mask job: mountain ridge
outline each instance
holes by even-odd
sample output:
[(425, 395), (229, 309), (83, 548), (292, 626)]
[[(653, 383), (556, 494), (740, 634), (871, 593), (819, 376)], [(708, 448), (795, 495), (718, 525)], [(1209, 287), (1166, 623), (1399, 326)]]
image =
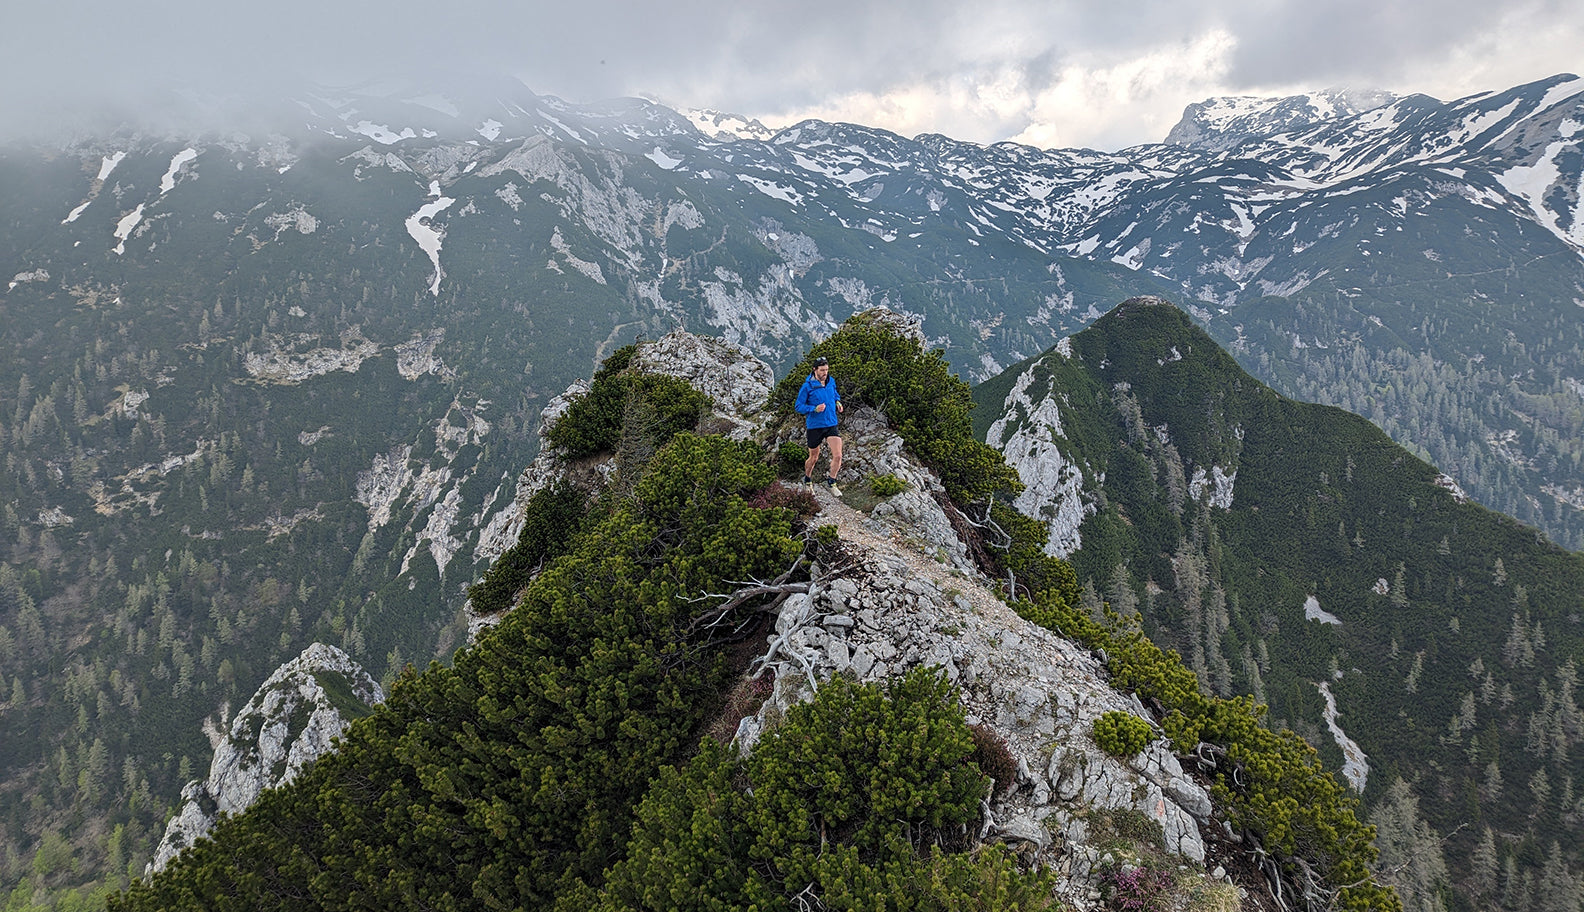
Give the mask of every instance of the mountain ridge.
[[(529, 472), (555, 476), (543, 493), (591, 482), (576, 532), (538, 540), (526, 532), (549, 519), (542, 497), (527, 505), (523, 541), (549, 547), (503, 617), (454, 663), (401, 681), (385, 708), (354, 724), (343, 747), (249, 812), (228, 820), (159, 874), (111, 901), (114, 909), (202, 907), (218, 898), (265, 903), (285, 893), (333, 906), (349, 883), (368, 902), (400, 881), (409, 898), (441, 891), (544, 907), (667, 907), (673, 878), (728, 908), (759, 894), (840, 897), (865, 881), (869, 855), (856, 855), (835, 872), (767, 881), (762, 871), (797, 867), (765, 841), (778, 827), (755, 815), (731, 839), (712, 835), (735, 819), (730, 802), (711, 805), (712, 825), (688, 839), (658, 810), (690, 801), (675, 779), (723, 761), (707, 738), (691, 760), (685, 736), (622, 747), (628, 730), (651, 727), (645, 654), (660, 648), (662, 690), (706, 672), (719, 690), (666, 710), (739, 746), (750, 798), (779, 787), (762, 765), (824, 701), (882, 683), (896, 699), (933, 677), (987, 752), (960, 768), (995, 770), (994, 787), (972, 791), (974, 816), (925, 845), (880, 856), (895, 878), (912, 852), (999, 864), (1016, 857), (1003, 882), (1017, 887), (1032, 869), (1029, 902), (1093, 909), (1100, 895), (1263, 909), (1284, 889), (1326, 891), (1350, 908), (1397, 909), (1390, 892), (1333, 879), (1361, 874), (1353, 805), (1317, 767), (1303, 767), (1329, 824), (1349, 836), (1284, 848), (1274, 814), (1232, 792), (1204, 743), (1195, 762), (1180, 732), (1161, 737), (1159, 712), (1111, 688), (1102, 661), (1004, 603), (985, 575), (944, 482), (910, 448), (902, 397), (860, 384), (866, 355), (903, 390), (933, 363), (907, 320), (873, 311), (854, 317), (823, 347), (845, 379), (852, 474), (899, 480), (892, 495), (810, 493), (774, 482), (763, 451), (797, 432), (798, 421), (772, 405), (771, 387), (731, 347), (678, 333), (617, 352), (551, 424), (601, 422), (602, 386), (640, 377), (702, 376), (734, 395), (712, 399), (736, 422), (700, 412), (699, 422), (742, 432), (736, 442), (667, 430), (646, 450), (643, 394), (629, 394), (616, 444), (589, 455), (549, 446)], [(581, 822), (542, 819), (537, 808), (563, 805), (562, 790), (521, 789), (540, 777), (493, 771), (528, 766), (567, 783), (586, 775), (543, 751), (613, 759), (638, 748), (629, 777), (599, 786), (616, 803)], [(810, 788), (818, 811), (788, 824), (796, 839), (844, 845), (855, 825), (830, 755), (805, 749), (801, 767), (819, 767)], [(898, 776), (867, 800), (894, 804), (926, 758), (891, 752), (892, 729), (871, 719), (861, 729), (860, 781)], [(412, 813), (449, 818), (441, 867), (427, 863), (426, 835), (391, 822)], [(487, 793), (494, 808), (535, 829), (526, 841), (458, 808)], [(340, 806), (374, 774), (393, 783), (374, 811)], [(632, 855), (623, 860), (621, 828), (601, 820), (638, 804)], [(1104, 723), (1141, 726), (1139, 743), (1109, 748)], [(1004, 889), (969, 881), (962, 899), (1000, 907)], [(913, 711), (897, 738), (916, 745), (937, 729)], [(764, 535), (791, 518), (801, 546), (770, 549)], [(592, 683), (614, 655), (637, 659), (617, 683)], [(576, 828), (581, 851), (550, 859), (535, 841), (570, 839)], [(1291, 760), (1246, 753), (1255, 782)], [(888, 811), (927, 827), (945, 803)], [(644, 603), (640, 613), (599, 595), (610, 584)], [(715, 565), (746, 560), (757, 569), (714, 582)], [(1037, 596), (1053, 611), (1074, 594), (1063, 583)], [(678, 764), (641, 789), (659, 751)], [(704, 658), (712, 647), (734, 653), (729, 676)], [(621, 573), (583, 559), (595, 550), (628, 564)], [(294, 833), (291, 858), (265, 848), (283, 832)], [(697, 851), (712, 859), (708, 879), (687, 874)], [(1267, 870), (1244, 856), (1268, 834)], [(330, 847), (355, 836), (365, 847), (348, 858)], [(654, 641), (670, 629), (690, 662)], [(767, 847), (749, 859), (732, 847), (743, 839)], [(508, 883), (497, 871), (508, 864), (533, 873)], [(372, 848), (399, 839), (407, 850), (395, 856)], [(588, 833), (611, 845), (589, 857)], [(646, 566), (657, 559), (666, 573), (659, 584)], [(1218, 710), (1224, 721), (1245, 710), (1233, 703)], [(1151, 872), (1145, 888), (1130, 879), (1140, 867)], [(585, 712), (603, 717), (596, 727), (578, 721)], [(994, 474), (991, 464), (953, 470)], [(667, 545), (631, 545), (652, 534)], [(666, 622), (667, 609), (694, 616)], [(561, 675), (544, 671), (557, 654)]]
[[(1045, 550), (1070, 557), (1091, 601), (1137, 617), (1155, 640), (1176, 649), (1215, 694), (1247, 694), (1270, 707), (1273, 724), (1291, 726), (1316, 745), (1332, 770), (1351, 768), (1374, 822), (1390, 821), (1382, 836), (1382, 868), (1421, 854), (1438, 870), (1395, 882), (1409, 908), (1481, 908), (1480, 902), (1522, 893), (1545, 875), (1573, 882), (1584, 863), (1568, 850), (1581, 819), (1574, 794), (1503, 792), (1492, 777), (1537, 783), (1579, 775), (1567, 746), (1579, 732), (1570, 695), (1581, 643), (1576, 606), (1584, 587), (1584, 557), (1557, 547), (1515, 521), (1468, 501), (1451, 478), (1405, 451), (1360, 417), (1335, 408), (1288, 401), (1246, 374), (1178, 309), (1161, 300), (1131, 300), (1045, 354), (976, 389), (979, 426), (1027, 479), (1058, 478), (1060, 484), (1032, 485), (1017, 506), (1037, 518), (1058, 517)], [(1519, 860), (1525, 845), (1559, 846), (1555, 858)], [(1512, 865), (1500, 879), (1479, 856)], [(1413, 799), (1407, 823), (1387, 810)], [(1465, 900), (1434, 905), (1448, 885)]]

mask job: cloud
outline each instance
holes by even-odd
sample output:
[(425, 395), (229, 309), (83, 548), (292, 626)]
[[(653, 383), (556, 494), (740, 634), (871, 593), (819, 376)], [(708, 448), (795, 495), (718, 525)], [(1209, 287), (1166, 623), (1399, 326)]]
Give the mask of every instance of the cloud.
[(1499, 90), (1584, 66), (1584, 9), (1556, 2), (1489, 3), (1484, 0), (1410, 0), (1389, 4), (1360, 0), (1315, 3), (1290, 0), (1148, 0), (1123, 7), (1089, 2), (1002, 0), (971, 4), (919, 0), (907, 5), (812, 3), (764, 16), (742, 12), (731, 18), (730, 41), (718, 55), (688, 56), (665, 72), (633, 71), (631, 78), (648, 80), (642, 89), (676, 103), (733, 110), (782, 126), (806, 117), (867, 123), (909, 136), (931, 131), (983, 143), (1009, 139), (1044, 146), (1085, 146), (1108, 149), (1162, 139), (1187, 105), (1217, 94), (1284, 94), (1336, 86), (1385, 89), (1402, 94), (1420, 92), (1449, 100), (1482, 91)]
[[(465, 0), (444, 4), (389, 0), (376, 7), (339, 0), (276, 0), (270, 3), (216, 3), (211, 0), (61, 0), (13, 6), (0, 42), (0, 129), (16, 130), (118, 110), (151, 119), (215, 115), (197, 96), (243, 99), (290, 91), (301, 78), (345, 83), (374, 76), (462, 71), (517, 76), (536, 91), (583, 102), (644, 93), (681, 106), (716, 108), (781, 123), (807, 116), (862, 122), (908, 135), (935, 131), (962, 139), (1113, 148), (1162, 138), (1185, 105), (1215, 94), (1261, 94), (1349, 84), (1452, 98), (1583, 68), (1584, 7), (1550, 0), (1490, 3), (1486, 0), (1331, 0), (1148, 0), (1122, 5), (1073, 0), (808, 0), (793, 5), (690, 0), (639, 7), (627, 0), (590, 0), (577, 4)], [(256, 109), (256, 102), (237, 102), (230, 113)]]

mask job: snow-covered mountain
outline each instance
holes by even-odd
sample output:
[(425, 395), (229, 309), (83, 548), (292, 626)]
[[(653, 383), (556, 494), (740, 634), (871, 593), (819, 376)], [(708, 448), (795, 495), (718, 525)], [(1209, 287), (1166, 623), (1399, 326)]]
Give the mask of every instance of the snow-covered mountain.
[(1167, 135), (1165, 142), (1213, 152), (1223, 152), (1234, 148), (1251, 137), (1266, 136), (1302, 129), (1321, 122), (1335, 120), (1367, 112), (1398, 100), (1391, 93), (1369, 90), (1330, 89), (1319, 92), (1277, 98), (1257, 96), (1226, 96), (1213, 98), (1188, 105), (1181, 120)]

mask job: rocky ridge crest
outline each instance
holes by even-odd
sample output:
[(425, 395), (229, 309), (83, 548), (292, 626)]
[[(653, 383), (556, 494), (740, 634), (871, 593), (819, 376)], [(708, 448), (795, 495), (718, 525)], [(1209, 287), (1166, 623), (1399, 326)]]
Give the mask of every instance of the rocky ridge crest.
[[(771, 671), (774, 683), (766, 703), (738, 724), (735, 742), (746, 752), (790, 708), (837, 674), (865, 682), (898, 678), (917, 666), (936, 667), (958, 687), (970, 723), (988, 726), (1003, 740), (1018, 768), (1016, 783), (1001, 783), (986, 800), (980, 838), (1011, 843), (1025, 859), (1060, 871), (1063, 898), (1080, 910), (1098, 907), (1104, 870), (1127, 863), (1101, 822), (1121, 813), (1159, 826), (1159, 849), (1189, 868), (1215, 865), (1210, 842), (1229, 836), (1206, 791), (1182, 766), (1137, 698), (1112, 689), (1102, 663), (1084, 649), (1017, 616), (976, 568), (945, 507), (945, 491), (935, 474), (912, 455), (878, 410), (862, 407), (848, 410), (841, 429), (848, 442), (841, 482), (846, 500), (819, 486), (819, 512), (810, 523), (836, 526), (844, 558), (815, 570), (808, 592), (791, 595), (780, 606), (766, 649), (747, 674), (752, 679)], [(774, 377), (769, 368), (736, 346), (679, 332), (639, 347), (633, 366), (683, 377), (712, 396), (715, 420), (734, 437), (756, 439), (771, 447), (801, 434), (795, 421), (775, 425), (764, 404)], [(1094, 721), (1107, 712), (1127, 712), (1150, 722), (1156, 737), (1133, 757), (1116, 758), (1098, 747), (1092, 735)], [(519, 479), (519, 503), (563, 476), (604, 477), (609, 464), (577, 465), (548, 446)], [(903, 493), (877, 499), (867, 494), (865, 478), (891, 474), (908, 483)], [(588, 387), (577, 383), (544, 411), (546, 426), (558, 418)], [(1225, 895), (1238, 892), (1218, 866), (1205, 887)], [(907, 318), (890, 312), (870, 312), (902, 333), (915, 328)], [(495, 620), (475, 617), (474, 630)]]
[(208, 833), (221, 814), (237, 814), (252, 804), (265, 789), (291, 782), (304, 767), (333, 748), (333, 741), (350, 725), (348, 697), (366, 707), (384, 701), (384, 692), (362, 667), (338, 648), (316, 642), (274, 672), (231, 720), (226, 735), (218, 736), (208, 778), (190, 781), (182, 790), (182, 806), (167, 824), (165, 834), (146, 873), (161, 871), (176, 854)]

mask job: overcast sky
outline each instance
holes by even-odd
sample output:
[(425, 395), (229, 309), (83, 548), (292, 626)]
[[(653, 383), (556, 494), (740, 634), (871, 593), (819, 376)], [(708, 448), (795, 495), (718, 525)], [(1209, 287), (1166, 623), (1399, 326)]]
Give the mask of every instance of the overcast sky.
[(555, 5), (505, 0), (346, 2), (342, 0), (10, 0), (0, 33), (0, 128), (10, 132), (107, 105), (147, 105), (151, 90), (176, 85), (225, 94), (284, 88), (294, 76), (339, 82), (429, 69), (498, 72), (518, 77), (533, 90), (584, 103), (621, 95), (645, 95), (677, 107), (711, 108), (756, 117), (775, 127), (808, 117), (864, 123), (911, 136), (928, 131), (985, 143), (1009, 139), (1045, 147), (1084, 146), (1107, 150), (1162, 139), (1188, 103), (1223, 94), (1276, 94), (1338, 86), (1420, 92), (1445, 100), (1506, 88), (1563, 72), (1584, 73), (1584, 4), (1574, 0), (1141, 0), (784, 0), (780, 2), (681, 0), (651, 4), (582, 0)]

